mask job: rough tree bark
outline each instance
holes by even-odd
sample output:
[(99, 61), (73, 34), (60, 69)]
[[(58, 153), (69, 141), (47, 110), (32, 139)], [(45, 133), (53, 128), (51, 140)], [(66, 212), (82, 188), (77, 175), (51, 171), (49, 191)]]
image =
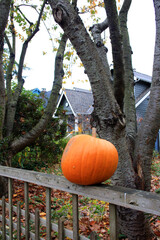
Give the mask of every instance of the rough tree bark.
[[(99, 136), (112, 142), (118, 150), (119, 156), (119, 162), (118, 167), (113, 179), (113, 183), (120, 185), (133, 188), (142, 188), (143, 176), (138, 173), (137, 166), (137, 158), (134, 156), (136, 131), (136, 119), (135, 108), (133, 72), (131, 60), (131, 50), (127, 28), (127, 15), (132, 0), (125, 0), (118, 20), (115, 1), (111, 0), (104, 0), (108, 19), (108, 25), (110, 29), (110, 34), (113, 53), (114, 67), (115, 75), (114, 74), (116, 90), (113, 93), (110, 81), (111, 75), (106, 63), (102, 58), (102, 54), (105, 55), (103, 45), (97, 33), (101, 31), (101, 25), (91, 28), (94, 41), (89, 36), (78, 14), (68, 1), (56, 0), (49, 0), (55, 21), (60, 25), (69, 38), (82, 62), (91, 84), (94, 100), (94, 105), (93, 122), (97, 129)], [(119, 208), (118, 212), (121, 231), (130, 239), (139, 239), (144, 240), (151, 239), (150, 231), (146, 231), (147, 224), (143, 213), (122, 208)], [(153, 126), (156, 120), (155, 118), (151, 128), (153, 143), (156, 137), (157, 130), (160, 126), (159, 121), (153, 133)], [(157, 108), (159, 105), (159, 100), (154, 93), (153, 95), (157, 102)], [(148, 152), (152, 153), (153, 149), (153, 145), (150, 145)], [(147, 126), (144, 121), (144, 125), (143, 129), (148, 133)], [(139, 164), (144, 162), (139, 154)], [(140, 133), (139, 134), (136, 140), (137, 151), (138, 149), (138, 140)], [(144, 133), (141, 139), (144, 145), (146, 144), (143, 141)], [(120, 91), (118, 94), (118, 86), (120, 86)], [(145, 151), (143, 151), (144, 157), (146, 156)], [(140, 145), (139, 147), (139, 153), (141, 153)], [(157, 116), (160, 116), (158, 111)], [(125, 119), (124, 114), (127, 115)]]
[(123, 110), (125, 115), (126, 123), (126, 135), (128, 139), (128, 143), (129, 151), (131, 155), (132, 159), (133, 159), (134, 150), (136, 133), (137, 132), (136, 115), (135, 103), (134, 90), (134, 76), (132, 64), (132, 49), (131, 49), (129, 37), (127, 25), (127, 18), (129, 9), (131, 5), (132, 0), (127, 0), (126, 2), (125, 0), (120, 11), (119, 17), (120, 23), (120, 28), (122, 36), (123, 48), (124, 70), (125, 68), (124, 75), (125, 92), (124, 95), (124, 108)]

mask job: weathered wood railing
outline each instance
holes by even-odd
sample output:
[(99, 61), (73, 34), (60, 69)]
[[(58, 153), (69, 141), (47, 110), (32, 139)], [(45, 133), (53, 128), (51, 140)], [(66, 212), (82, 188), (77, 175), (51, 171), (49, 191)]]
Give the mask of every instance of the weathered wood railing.
[[(68, 237), (75, 240), (82, 240), (89, 239), (83, 236), (79, 236), (79, 231), (78, 204), (78, 195), (80, 195), (108, 202), (110, 203), (110, 238), (113, 240), (117, 240), (116, 221), (116, 207), (117, 205), (141, 211), (155, 215), (160, 215), (160, 197), (158, 194), (132, 189), (122, 187), (110, 186), (102, 184), (94, 186), (82, 186), (71, 183), (64, 178), (59, 176), (31, 171), (12, 168), (0, 166), (0, 176), (8, 177), (8, 193), (9, 203), (5, 202), (4, 196), (0, 202), (1, 207), (2, 205), (2, 215), (0, 216), (0, 220), (2, 223), (2, 229), (1, 233), (3, 239), (13, 239), (13, 229), (17, 229), (17, 239), (21, 239), (21, 232), (25, 234), (25, 239), (44, 239), (39, 237), (39, 224), (46, 226), (46, 230), (47, 240), (51, 240), (51, 230), (57, 231), (60, 239), (64, 239), (64, 235)], [(51, 223), (51, 189), (55, 188), (72, 194), (73, 210), (73, 231), (64, 229), (62, 219), (60, 219), (58, 225)], [(32, 183), (46, 187), (46, 219), (39, 218), (39, 212), (37, 208), (34, 214), (29, 213), (29, 202), (28, 183)], [(24, 181), (25, 197), (25, 210), (20, 209), (20, 205), (18, 202), (16, 207), (12, 205), (12, 179)], [(29, 228), (29, 219), (35, 223), (35, 233), (32, 233)], [(13, 212), (17, 212), (17, 223), (13, 223)], [(25, 216), (25, 229), (21, 225), (21, 216)], [(9, 219), (6, 218), (5, 213), (7, 207), (9, 210)], [(92, 233), (90, 239), (94, 240), (96, 237), (95, 233)], [(6, 234), (6, 223), (9, 227), (9, 235)]]

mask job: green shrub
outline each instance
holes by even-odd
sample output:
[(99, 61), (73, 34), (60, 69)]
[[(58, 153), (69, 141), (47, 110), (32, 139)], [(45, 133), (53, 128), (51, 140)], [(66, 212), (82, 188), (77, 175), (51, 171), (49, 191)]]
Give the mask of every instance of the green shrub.
[[(29, 169), (39, 169), (43, 167), (47, 166), (51, 164), (58, 163), (61, 157), (64, 148), (67, 142), (67, 139), (65, 139), (67, 125), (65, 112), (61, 109), (59, 109), (57, 118), (53, 118), (50, 120), (42, 134), (38, 137), (34, 143), (17, 154), (13, 157), (12, 166), (15, 167)], [(23, 90), (19, 100), (15, 120), (13, 136), (16, 137), (23, 135), (27, 132), (32, 129), (34, 125), (38, 123), (43, 113), (44, 109), (44, 101), (38, 96), (29, 91)]]

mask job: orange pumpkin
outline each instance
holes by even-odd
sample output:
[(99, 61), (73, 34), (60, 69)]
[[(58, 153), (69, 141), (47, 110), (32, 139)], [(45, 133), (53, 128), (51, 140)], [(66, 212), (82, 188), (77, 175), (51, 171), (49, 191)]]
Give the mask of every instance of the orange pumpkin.
[(117, 167), (118, 161), (118, 152), (113, 144), (105, 140), (97, 138), (87, 135), (78, 135), (71, 138), (65, 148), (62, 157), (61, 163), (62, 171), (65, 177), (70, 181), (77, 184), (84, 185), (91, 185), (100, 183), (110, 178), (114, 173)]

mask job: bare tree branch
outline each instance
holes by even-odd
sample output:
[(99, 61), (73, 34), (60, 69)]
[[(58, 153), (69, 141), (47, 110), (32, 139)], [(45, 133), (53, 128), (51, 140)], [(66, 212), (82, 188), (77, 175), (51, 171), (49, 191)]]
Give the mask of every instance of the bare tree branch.
[[(14, 12), (13, 1), (11, 4), (11, 8), (10, 21), (11, 23), (9, 27), (11, 32), (12, 43), (11, 44), (8, 37), (5, 32), (5, 39), (9, 49), (10, 60), (7, 67), (6, 78), (7, 97), (7, 107), (9, 113), (11, 109), (10, 103), (12, 102), (12, 94), (11, 87), (12, 73), (15, 62), (15, 49), (16, 39), (15, 32), (15, 28), (13, 20), (14, 16)], [(8, 121), (7, 116), (6, 118), (6, 129), (8, 129), (7, 123)], [(6, 135), (8, 135), (7, 133)]]
[(110, 33), (111, 42), (112, 46), (112, 52), (114, 67), (114, 93), (118, 103), (122, 111), (123, 111), (124, 91), (125, 86), (124, 83), (124, 73), (123, 56), (122, 41), (122, 37), (120, 31), (119, 23), (118, 19), (118, 15), (117, 11), (116, 4), (115, 0), (104, 0), (106, 12), (107, 14), (108, 22)]
[(39, 30), (40, 21), (42, 16), (43, 12), (46, 2), (46, 0), (44, 0), (38, 19), (36, 26), (34, 30), (28, 37), (23, 44), (21, 53), (18, 68), (18, 83), (14, 93), (12, 99), (9, 104), (10, 104), (10, 111), (7, 112), (7, 118), (6, 116), (7, 122), (7, 136), (9, 136), (12, 132), (14, 121), (16, 109), (17, 104), (19, 96), (20, 96), (24, 83), (24, 81), (22, 77), (22, 73), (24, 64), (24, 61), (26, 54), (28, 46), (28, 44), (35, 35)]
[[(97, 51), (99, 52), (99, 56), (100, 56), (102, 61), (104, 65), (104, 68), (108, 71), (106, 72), (110, 73), (110, 68), (108, 63), (107, 56), (108, 49), (104, 46), (103, 39), (101, 37), (101, 33), (108, 28), (108, 19), (106, 18), (102, 23), (96, 24), (95, 24), (89, 29), (92, 33), (92, 34), (94, 41), (95, 45), (96, 43)], [(111, 76), (110, 74), (110, 78), (111, 80)]]
[(127, 25), (127, 20), (128, 12), (130, 8), (132, 0), (125, 0), (123, 3), (119, 16), (121, 33), (122, 35), (124, 63), (125, 74), (124, 76), (125, 86), (124, 107), (124, 111), (126, 118), (126, 133), (128, 140), (128, 145), (133, 159), (134, 145), (137, 130), (136, 115), (135, 103), (134, 86), (134, 76), (132, 64), (132, 51), (131, 49), (129, 37)]
[(46, 125), (51, 118), (56, 108), (57, 104), (58, 95), (60, 90), (62, 86), (62, 81), (64, 73), (63, 68), (63, 60), (64, 54), (67, 38), (65, 34), (63, 34), (58, 50), (56, 55), (55, 64), (55, 75), (52, 89), (50, 97), (48, 101), (48, 103), (43, 115), (38, 124), (29, 132), (12, 142), (11, 147), (11, 151), (15, 153), (14, 154), (20, 151), (35, 141), (35, 140), (40, 134), (45, 129)]

